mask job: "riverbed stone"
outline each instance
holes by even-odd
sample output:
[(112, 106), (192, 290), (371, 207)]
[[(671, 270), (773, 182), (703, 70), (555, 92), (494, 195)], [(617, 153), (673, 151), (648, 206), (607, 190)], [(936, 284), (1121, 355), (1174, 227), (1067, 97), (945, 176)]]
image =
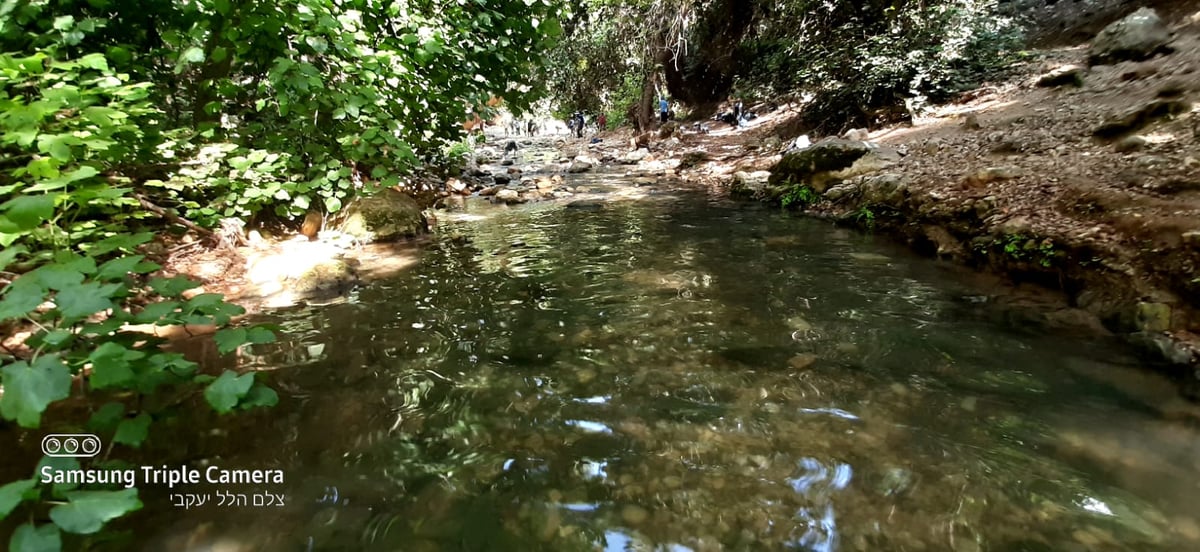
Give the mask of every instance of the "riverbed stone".
[(505, 188), (498, 191), (495, 195), (495, 201), (508, 204), (521, 203), (521, 198), (518, 191), (510, 188)]
[(375, 195), (357, 198), (351, 202), (340, 218), (337, 228), (340, 232), (351, 235), (361, 243), (384, 242), (418, 235), (428, 231), (428, 222), (419, 205), (411, 196), (387, 187)]
[(1170, 52), (1169, 44), (1172, 39), (1171, 33), (1166, 24), (1155, 10), (1143, 7), (1122, 19), (1109, 25), (1094, 38), (1088, 52), (1088, 61), (1090, 65), (1100, 65), (1126, 61), (1138, 61), (1147, 59), (1157, 54)]
[(861, 158), (872, 152), (872, 147), (864, 142), (847, 140), (839, 138), (830, 138), (814, 144), (806, 148), (794, 150), (786, 153), (771, 171), (770, 184), (777, 185), (789, 182), (795, 184), (809, 184), (816, 192), (824, 192), (830, 179), (827, 174), (850, 168)]
[(1102, 139), (1114, 139), (1142, 129), (1159, 120), (1185, 113), (1191, 109), (1191, 103), (1181, 98), (1165, 98), (1153, 100), (1144, 104), (1136, 105), (1108, 118), (1093, 130), (1093, 135)]
[(1073, 64), (1069, 64), (1054, 69), (1047, 73), (1040, 76), (1037, 81), (1037, 85), (1041, 87), (1058, 87), (1068, 85), (1079, 87), (1083, 86), (1084, 82), (1083, 78), (1086, 71), (1084, 67)]
[(1170, 329), (1171, 325), (1171, 307), (1164, 303), (1142, 302), (1137, 304), (1135, 318), (1135, 327), (1140, 331), (1145, 331), (1149, 332), (1158, 331), (1166, 331)]
[(651, 154), (647, 148), (641, 147), (622, 156), (619, 161), (622, 164), (628, 164), (626, 165), (636, 164), (647, 158)]

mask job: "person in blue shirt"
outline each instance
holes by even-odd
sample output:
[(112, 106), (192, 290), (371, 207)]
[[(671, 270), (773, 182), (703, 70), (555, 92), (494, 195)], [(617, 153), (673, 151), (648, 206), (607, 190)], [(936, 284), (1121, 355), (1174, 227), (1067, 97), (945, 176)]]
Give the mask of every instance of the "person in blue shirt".
[(668, 120), (669, 114), (669, 102), (665, 97), (661, 97), (659, 107), (660, 105), (660, 119), (663, 124)]

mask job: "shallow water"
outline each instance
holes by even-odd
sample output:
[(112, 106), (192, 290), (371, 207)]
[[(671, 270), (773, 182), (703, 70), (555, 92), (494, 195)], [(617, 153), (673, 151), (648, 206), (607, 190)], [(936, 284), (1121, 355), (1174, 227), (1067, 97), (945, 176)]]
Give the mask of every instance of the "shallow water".
[(1164, 420), (1155, 407), (1095, 378), (1098, 373), (1136, 372), (1137, 362), (1114, 342), (1061, 335), (1012, 321), (964, 279), (881, 241), (818, 222), (696, 194), (648, 193), (584, 210), (547, 203), (510, 209), (475, 206), (457, 216), (443, 215), (437, 237), (414, 268), (398, 276), (363, 286), (346, 303), (279, 312), (261, 318), (282, 325), (286, 339), (242, 359), (245, 365), (268, 370), (284, 401), (276, 408), (191, 440), (187, 461), (285, 470), (287, 505), (281, 508), (171, 508), (165, 490), (145, 489), (135, 540), (145, 550), (738, 550), (1167, 551), (1200, 549), (1200, 438), (1188, 424)]

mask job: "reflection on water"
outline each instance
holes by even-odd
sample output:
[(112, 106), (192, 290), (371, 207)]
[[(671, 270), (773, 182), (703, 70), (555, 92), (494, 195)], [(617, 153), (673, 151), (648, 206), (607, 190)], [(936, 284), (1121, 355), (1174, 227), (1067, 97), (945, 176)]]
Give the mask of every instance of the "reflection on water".
[(250, 427), (234, 427), (195, 448), (187, 460), (285, 469), (290, 503), (278, 511), (201, 509), (181, 514), (148, 489), (138, 527), (157, 528), (143, 540), (146, 550), (738, 550), (1167, 551), (1200, 549), (1200, 438), (1185, 424), (1161, 421), (1154, 406), (1093, 380), (1089, 374), (1127, 370), (1135, 363), (1111, 343), (1068, 338), (1034, 328), (1006, 326), (971, 290), (926, 261), (821, 223), (690, 196), (653, 195), (585, 210), (549, 205), (472, 212), (477, 220), (442, 220), (442, 234), (408, 273), (363, 287), (346, 303), (266, 316), (289, 332), (284, 342), (256, 350), (250, 362), (271, 370), (284, 402)]

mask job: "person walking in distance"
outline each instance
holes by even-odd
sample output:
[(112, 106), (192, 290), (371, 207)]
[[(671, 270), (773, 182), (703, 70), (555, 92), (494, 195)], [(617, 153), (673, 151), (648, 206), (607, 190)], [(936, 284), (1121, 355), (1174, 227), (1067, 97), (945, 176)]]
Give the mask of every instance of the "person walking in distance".
[(598, 131), (602, 131), (606, 130), (607, 123), (607, 119), (606, 114), (602, 112), (598, 115), (597, 120)]
[(670, 105), (668, 101), (665, 96), (660, 98), (659, 108), (660, 106), (660, 122), (663, 123), (667, 122), (669, 115), (670, 109)]

